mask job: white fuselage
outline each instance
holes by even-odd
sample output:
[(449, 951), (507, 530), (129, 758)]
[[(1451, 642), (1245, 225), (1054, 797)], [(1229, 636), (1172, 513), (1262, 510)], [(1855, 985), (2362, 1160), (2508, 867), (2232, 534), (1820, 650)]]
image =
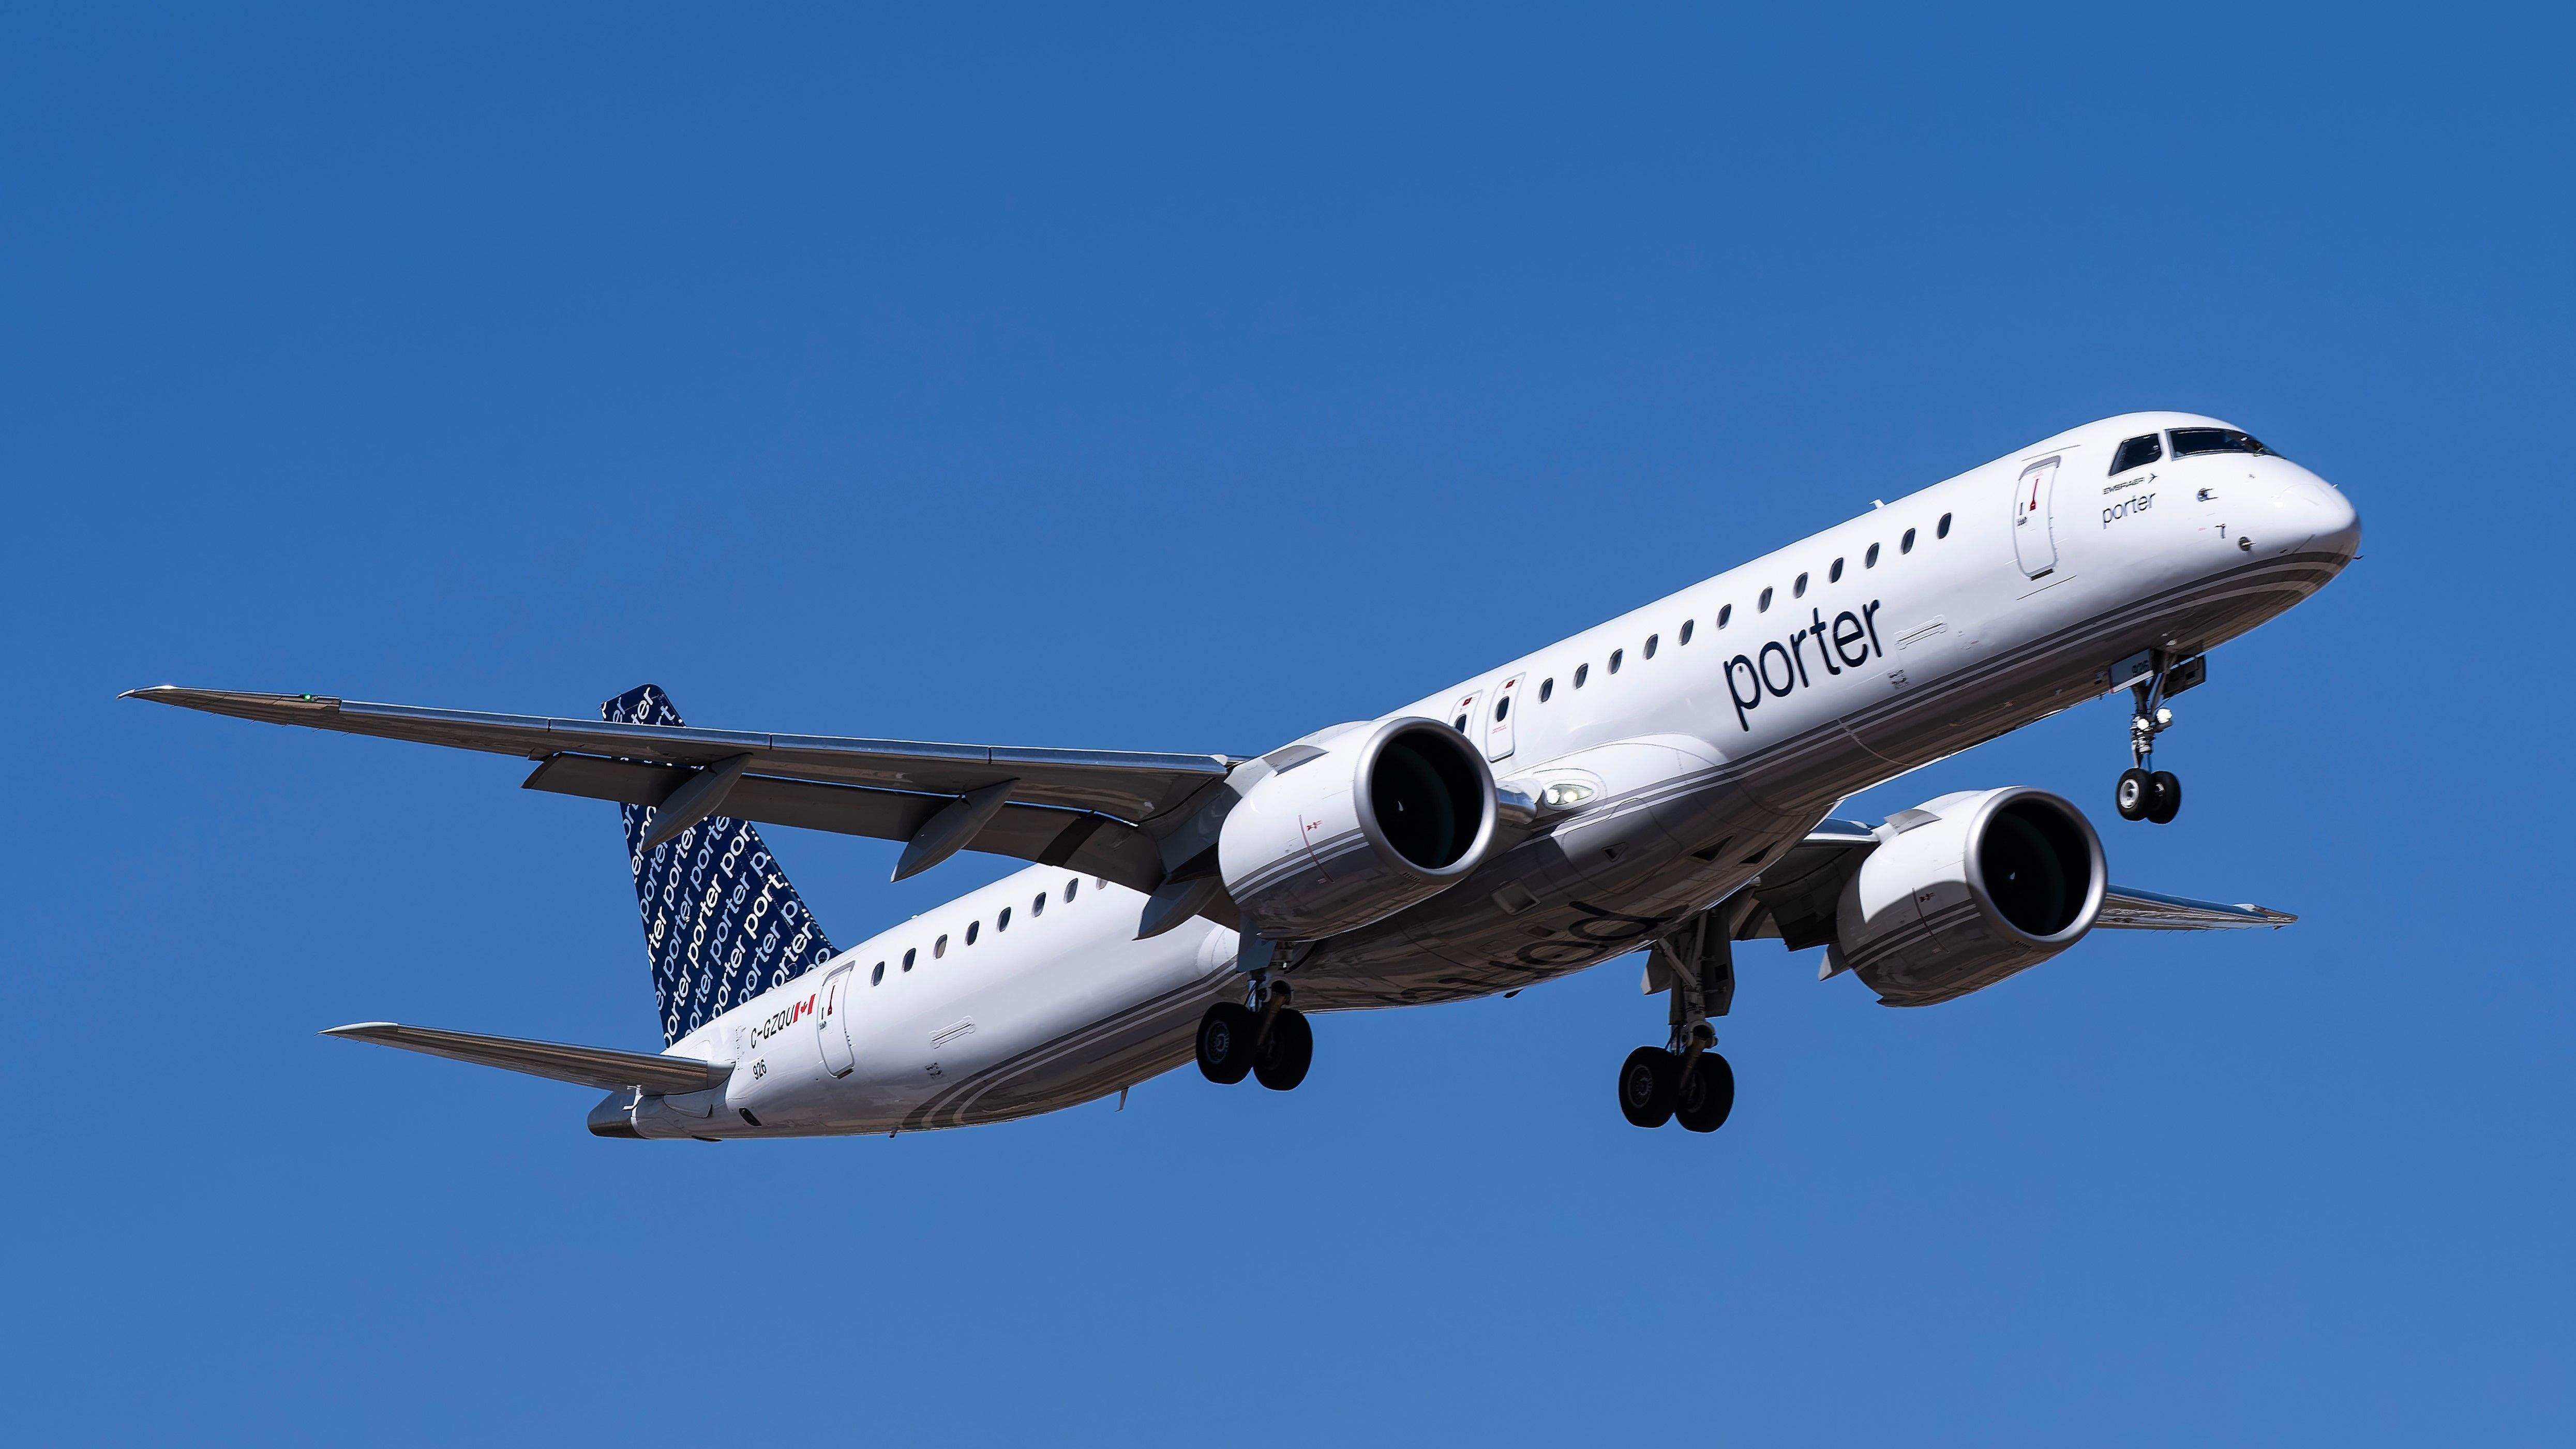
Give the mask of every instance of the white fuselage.
[[(2146, 413), (2105, 420), (2047, 439), (1390, 712), (1461, 724), (1503, 783), (1536, 797), (1570, 784), (1582, 798), (1543, 814), (1542, 830), (1441, 895), (1314, 949), (1295, 969), (1299, 1006), (1325, 1011), (1457, 999), (1525, 986), (1633, 950), (1659, 928), (1734, 892), (1848, 794), (2104, 692), (2114, 662), (2146, 649), (2196, 654), (2281, 612), (2333, 578), (2359, 546), (2356, 512), (2330, 485), (2277, 455), (2219, 452), (2110, 471), (2122, 440), (2172, 427), (2225, 426), (2190, 414)], [(1042, 865), (1018, 872), (873, 938), (688, 1034), (669, 1052), (735, 1067), (719, 1090), (641, 1104), (633, 1120), (645, 1135), (729, 1137), (917, 1130), (1027, 1115), (1102, 1096), (1189, 1060), (1194, 1025), (1211, 1000), (1242, 996), (1235, 931), (1201, 919), (1151, 939), (1135, 940), (1142, 895)]]

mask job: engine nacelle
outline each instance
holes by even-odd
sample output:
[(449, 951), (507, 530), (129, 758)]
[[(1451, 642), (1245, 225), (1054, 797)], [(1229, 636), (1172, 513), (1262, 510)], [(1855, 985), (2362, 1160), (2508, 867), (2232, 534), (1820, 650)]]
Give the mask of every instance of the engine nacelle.
[(1945, 795), (1891, 818), (1877, 845), (1846, 886), (1838, 903), (1834, 951), (1890, 1006), (1930, 1005), (1980, 989), (2059, 954), (2087, 934), (2098, 915), (2107, 882), (2100, 838), (2080, 811), (2057, 795), (2022, 786)]
[(1355, 727), (1302, 748), (1320, 748), (1257, 780), (1226, 815), (1218, 842), (1219, 873), (1249, 928), (1265, 939), (1313, 940), (1367, 925), (1443, 890), (1473, 872), (1490, 850), (1497, 831), (1496, 787), (1488, 765), (1471, 742), (1449, 726), (1422, 717)]

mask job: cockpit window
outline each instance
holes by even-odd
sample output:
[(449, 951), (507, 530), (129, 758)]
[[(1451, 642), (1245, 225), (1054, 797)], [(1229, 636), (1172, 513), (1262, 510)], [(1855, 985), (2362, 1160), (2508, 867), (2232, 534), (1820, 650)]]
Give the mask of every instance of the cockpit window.
[(2272, 451), (2244, 432), (2223, 428), (2196, 427), (2170, 429), (2174, 455), (2178, 458), (2211, 453), (2236, 452), (2263, 455)]
[(2159, 461), (2164, 456), (2159, 434), (2151, 433), (2124, 441), (2117, 450), (2109, 471), (2115, 475)]

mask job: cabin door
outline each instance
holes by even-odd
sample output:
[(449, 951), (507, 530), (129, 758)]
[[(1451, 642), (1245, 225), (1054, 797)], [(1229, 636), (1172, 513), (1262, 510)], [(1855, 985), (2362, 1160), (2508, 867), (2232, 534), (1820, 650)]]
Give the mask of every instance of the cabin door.
[(2050, 458), (2028, 466), (2018, 477), (2014, 499), (2013, 540), (2017, 560), (2024, 574), (2035, 579), (2053, 571), (2058, 561), (2050, 521), (2051, 496), (2061, 460)]

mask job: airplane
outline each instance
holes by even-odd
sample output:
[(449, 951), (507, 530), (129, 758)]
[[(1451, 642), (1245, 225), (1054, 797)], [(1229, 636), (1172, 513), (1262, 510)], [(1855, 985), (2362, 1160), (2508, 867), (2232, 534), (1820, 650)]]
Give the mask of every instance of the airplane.
[[(1370, 720), (1333, 724), (1251, 757), (948, 744), (691, 728), (652, 684), (609, 699), (598, 722), (162, 686), (128, 696), (261, 721), (521, 756), (536, 762), (523, 787), (620, 805), (666, 1044), (659, 1053), (566, 1045), (382, 1021), (327, 1033), (605, 1090), (586, 1120), (601, 1137), (716, 1140), (911, 1132), (1020, 1118), (1109, 1097), (1194, 1059), (1207, 1080), (1293, 1090), (1309, 1072), (1316, 1014), (1502, 995), (1644, 950), (1643, 990), (1666, 996), (1666, 1038), (1621, 1062), (1616, 1097), (1627, 1122), (1714, 1132), (1732, 1113), (1736, 1084), (1712, 1025), (1732, 1004), (1734, 941), (1776, 937), (1792, 952), (1823, 947), (1819, 980), (1850, 973), (1892, 1008), (1946, 1003), (2058, 956), (2093, 931), (2285, 927), (2294, 915), (2111, 884), (2098, 832), (2064, 797), (2020, 785), (1948, 793), (1870, 824), (1831, 816), (1856, 793), (2085, 701), (2128, 690), (2130, 762), (2112, 790), (2122, 819), (2171, 822), (2182, 787), (2153, 757), (2175, 697), (2206, 679), (2206, 652), (2304, 601), (2359, 555), (2359, 515), (2339, 490), (2225, 421), (2152, 411), (2104, 419), (2023, 448)], [(896, 880), (973, 850), (1032, 864), (845, 950), (835, 946), (770, 853), (756, 823), (903, 841)]]

